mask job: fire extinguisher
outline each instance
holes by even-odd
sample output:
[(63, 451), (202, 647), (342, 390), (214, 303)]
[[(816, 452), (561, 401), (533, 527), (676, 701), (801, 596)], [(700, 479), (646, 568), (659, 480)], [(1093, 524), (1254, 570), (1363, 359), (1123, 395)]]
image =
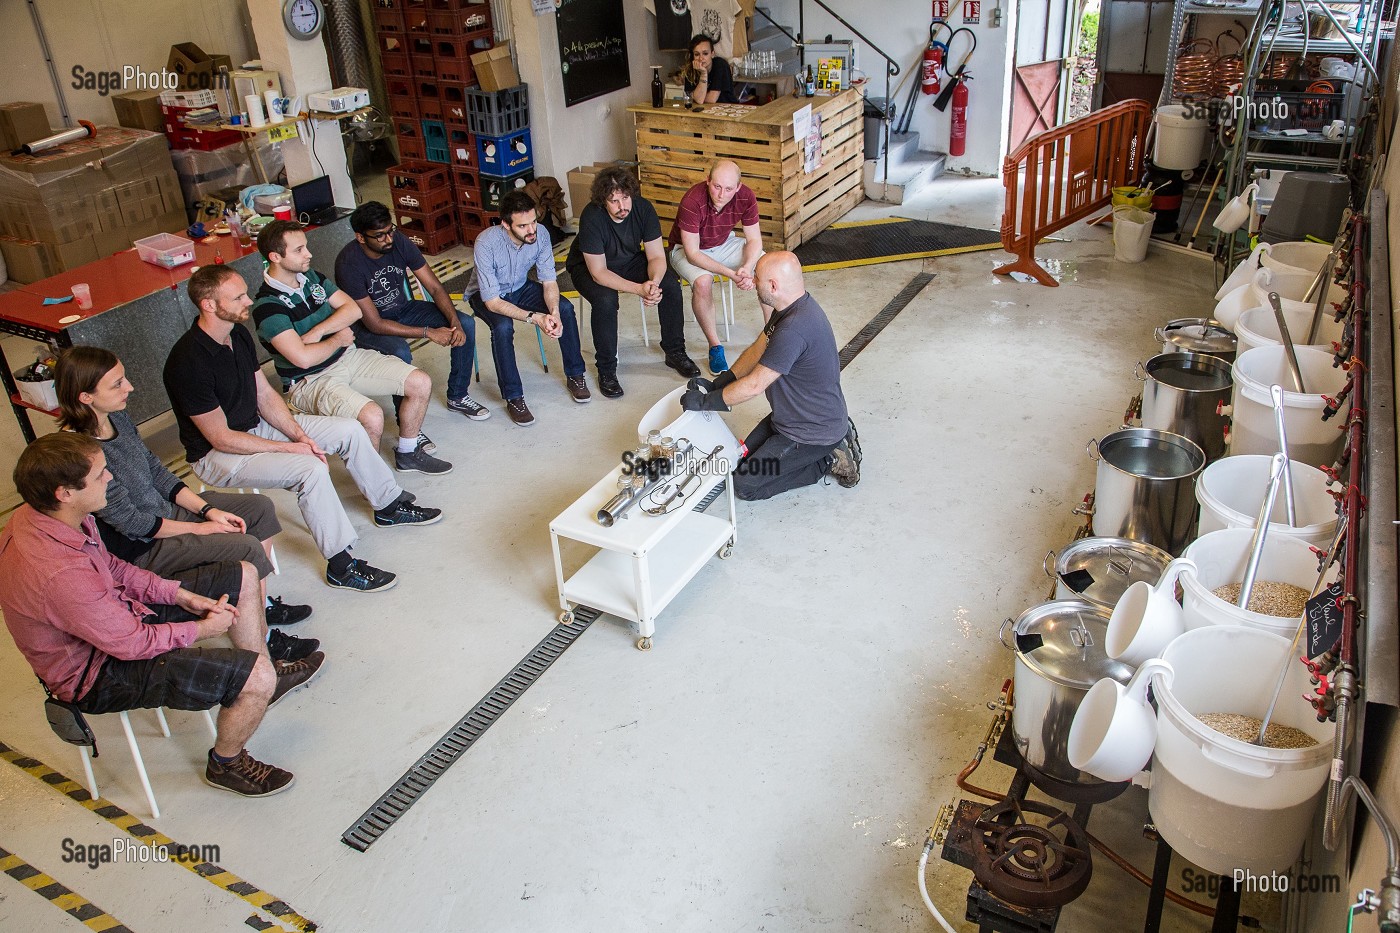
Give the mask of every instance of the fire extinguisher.
[(937, 95), (941, 89), (938, 73), (945, 65), (947, 45), (937, 41), (934, 37), (936, 31), (939, 27), (948, 28), (944, 22), (935, 21), (931, 24), (929, 44), (923, 52), (921, 72), (921, 90), (926, 95)]
[(953, 156), (965, 155), (968, 128), (967, 123), (967, 112), (970, 94), (967, 82), (973, 76), (963, 72), (958, 78), (952, 94), (952, 107), (950, 131), (949, 154)]

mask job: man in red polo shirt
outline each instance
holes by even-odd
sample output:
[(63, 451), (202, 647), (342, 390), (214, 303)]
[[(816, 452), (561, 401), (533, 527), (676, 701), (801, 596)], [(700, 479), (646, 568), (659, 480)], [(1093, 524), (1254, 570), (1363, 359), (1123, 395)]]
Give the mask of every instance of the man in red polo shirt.
[[(693, 313), (708, 342), (709, 350), (708, 365), (712, 375), (718, 375), (729, 368), (714, 320), (713, 283), (715, 275), (727, 277), (744, 290), (754, 290), (753, 271), (762, 251), (757, 200), (752, 190), (741, 183), (739, 167), (733, 161), (721, 160), (712, 165), (706, 182), (693, 186), (682, 198), (670, 235), (670, 263), (676, 273), (691, 283)], [(765, 325), (774, 309), (761, 304)], [(742, 226), (743, 237), (733, 233), (736, 226)]]

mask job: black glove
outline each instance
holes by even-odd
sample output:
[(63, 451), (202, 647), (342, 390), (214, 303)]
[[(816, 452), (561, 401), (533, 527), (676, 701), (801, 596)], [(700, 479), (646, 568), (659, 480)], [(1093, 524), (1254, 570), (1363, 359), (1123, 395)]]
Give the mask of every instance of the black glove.
[(690, 390), (702, 389), (708, 392), (714, 390), (714, 384), (711, 380), (698, 376), (689, 378), (687, 385)]
[(716, 392), (720, 392), (727, 386), (737, 381), (737, 379), (732, 370), (725, 370), (713, 379), (711, 383), (711, 391)]
[(704, 392), (698, 388), (689, 388), (681, 397), (681, 404), (684, 410), (691, 411), (730, 411), (729, 406), (725, 403), (721, 391)]

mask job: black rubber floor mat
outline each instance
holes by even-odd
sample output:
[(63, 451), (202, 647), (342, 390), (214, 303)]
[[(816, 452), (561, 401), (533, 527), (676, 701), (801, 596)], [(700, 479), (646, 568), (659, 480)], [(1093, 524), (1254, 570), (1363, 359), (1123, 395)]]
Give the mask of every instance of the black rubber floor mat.
[(900, 218), (887, 218), (882, 220), (835, 224), (796, 248), (795, 252), (807, 272), (988, 250), (1001, 249), (1000, 231), (976, 229), (949, 224)]

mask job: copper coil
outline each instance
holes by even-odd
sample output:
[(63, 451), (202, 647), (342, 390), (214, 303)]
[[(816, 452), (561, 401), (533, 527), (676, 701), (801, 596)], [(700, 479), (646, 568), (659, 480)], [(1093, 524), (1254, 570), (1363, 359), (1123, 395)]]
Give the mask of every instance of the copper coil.
[(1215, 97), (1222, 98), (1228, 94), (1232, 86), (1242, 84), (1244, 76), (1244, 66), (1240, 54), (1223, 55), (1214, 63), (1212, 92)]
[(1172, 87), (1173, 96), (1179, 98), (1204, 98), (1209, 96), (1215, 84), (1215, 46), (1209, 40), (1197, 39), (1180, 47), (1174, 69)]

